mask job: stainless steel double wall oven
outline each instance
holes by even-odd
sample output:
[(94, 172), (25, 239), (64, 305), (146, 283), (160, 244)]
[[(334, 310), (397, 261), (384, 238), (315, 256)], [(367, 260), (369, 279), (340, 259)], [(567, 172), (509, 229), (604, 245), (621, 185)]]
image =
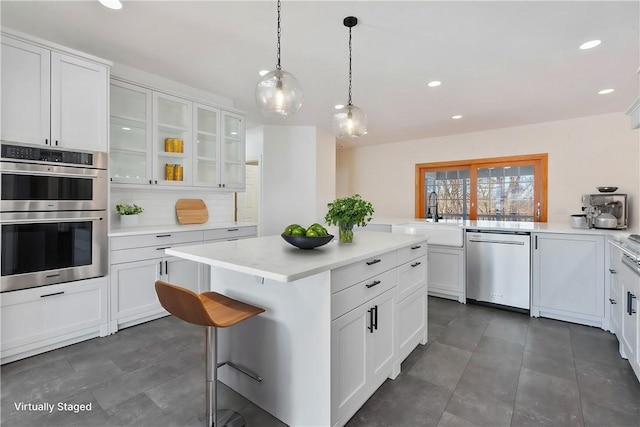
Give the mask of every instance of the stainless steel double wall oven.
[(0, 203), (1, 243), (1, 277), (0, 292), (4, 292), (96, 277), (105, 276), (108, 268), (107, 205), (107, 153), (76, 151), (7, 143), (2, 143), (0, 161), (1, 198)]

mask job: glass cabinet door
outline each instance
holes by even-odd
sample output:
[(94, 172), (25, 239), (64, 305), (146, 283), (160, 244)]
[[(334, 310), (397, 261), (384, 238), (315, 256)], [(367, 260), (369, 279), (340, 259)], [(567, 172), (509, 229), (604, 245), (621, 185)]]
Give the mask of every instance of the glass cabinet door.
[(245, 186), (245, 157), (244, 122), (243, 117), (232, 113), (222, 112), (223, 136), (221, 151), (221, 181), (223, 187), (229, 189), (244, 190)]
[(150, 183), (152, 171), (152, 160), (150, 147), (151, 125), (151, 91), (121, 82), (113, 81), (110, 86), (110, 157), (109, 168), (111, 181), (122, 183)]
[(218, 161), (219, 157), (219, 110), (194, 103), (194, 127), (196, 136), (195, 140), (194, 157), (194, 165), (195, 171), (193, 184), (198, 186), (217, 187), (221, 186), (219, 174), (219, 165)]
[(155, 154), (154, 181), (161, 185), (191, 185), (192, 170), (191, 165), (191, 113), (192, 105), (191, 101), (168, 95), (154, 92), (154, 121), (155, 125), (153, 143), (153, 150)]

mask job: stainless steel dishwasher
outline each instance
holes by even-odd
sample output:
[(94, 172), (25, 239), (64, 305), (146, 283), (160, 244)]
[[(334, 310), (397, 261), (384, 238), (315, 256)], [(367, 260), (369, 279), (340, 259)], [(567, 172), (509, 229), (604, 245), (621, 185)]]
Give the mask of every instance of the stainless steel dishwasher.
[(524, 232), (472, 230), (466, 230), (466, 294), (467, 300), (500, 305), (518, 311), (530, 311), (530, 233)]

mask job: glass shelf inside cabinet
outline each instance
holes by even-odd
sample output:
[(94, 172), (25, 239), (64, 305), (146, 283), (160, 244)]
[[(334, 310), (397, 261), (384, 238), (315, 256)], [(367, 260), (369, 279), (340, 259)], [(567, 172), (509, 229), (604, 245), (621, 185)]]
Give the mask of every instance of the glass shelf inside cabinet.
[(202, 183), (213, 184), (217, 184), (218, 179), (217, 176), (217, 164), (215, 159), (208, 159), (198, 158), (197, 163), (197, 178), (198, 182)]
[(158, 98), (158, 121), (160, 127), (167, 127), (173, 129), (188, 129), (188, 108), (186, 104), (179, 102), (163, 98)]
[(128, 150), (120, 150), (112, 148), (110, 152), (110, 173), (112, 178), (139, 179), (146, 179), (145, 169), (146, 153), (144, 152), (136, 152)]
[(112, 116), (115, 116), (132, 121), (145, 122), (147, 118), (147, 97), (146, 93), (125, 88), (115, 85), (110, 85), (110, 108)]
[(146, 152), (146, 141), (147, 137), (146, 132), (146, 124), (143, 122), (111, 116), (110, 123), (110, 135), (111, 149), (127, 150), (137, 152)]
[(197, 146), (197, 154), (198, 158), (202, 158), (215, 159), (217, 155), (217, 139), (215, 135), (209, 135), (198, 131), (198, 137), (196, 142)]

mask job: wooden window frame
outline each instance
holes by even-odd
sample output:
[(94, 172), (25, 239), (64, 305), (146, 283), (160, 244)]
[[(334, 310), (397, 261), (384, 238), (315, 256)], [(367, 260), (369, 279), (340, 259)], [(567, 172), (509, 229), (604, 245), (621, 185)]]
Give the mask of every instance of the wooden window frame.
[[(424, 176), (425, 172), (469, 169), (470, 190), (469, 197), (470, 205), (469, 220), (477, 220), (477, 168), (512, 166), (534, 166), (534, 177), (539, 178), (534, 181), (534, 222), (547, 222), (548, 166), (548, 153), (542, 153), (537, 154), (475, 159), (427, 163), (420, 163), (415, 165), (415, 218), (425, 218), (424, 204), (425, 199)], [(540, 203), (540, 217), (536, 219), (536, 205)]]

